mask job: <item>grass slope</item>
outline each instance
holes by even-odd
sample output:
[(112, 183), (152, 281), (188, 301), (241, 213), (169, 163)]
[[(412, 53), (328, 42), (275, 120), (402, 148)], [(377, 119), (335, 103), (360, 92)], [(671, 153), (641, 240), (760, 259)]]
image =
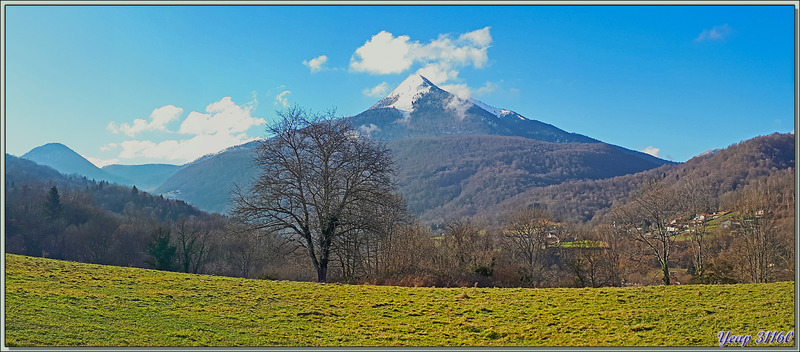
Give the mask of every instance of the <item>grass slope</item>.
[(580, 289), (537, 289), (411, 288), (250, 280), (75, 263), (6, 254), (6, 346), (269, 346), (290, 345), (313, 346), (491, 346), (497, 345), (550, 346), (719, 346), (717, 334), (723, 330), (755, 337), (760, 330), (794, 331), (794, 283), (749, 285), (690, 286)]

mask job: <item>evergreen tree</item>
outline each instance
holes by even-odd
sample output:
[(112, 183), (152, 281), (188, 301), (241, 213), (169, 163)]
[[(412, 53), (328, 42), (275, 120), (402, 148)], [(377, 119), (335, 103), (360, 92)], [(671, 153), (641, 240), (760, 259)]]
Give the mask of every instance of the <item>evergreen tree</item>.
[(147, 247), (147, 253), (154, 258), (149, 263), (157, 270), (175, 271), (175, 267), (177, 252), (177, 247), (170, 245), (170, 230), (160, 227), (153, 233), (151, 241)]
[(44, 205), (45, 214), (48, 220), (53, 221), (59, 218), (61, 214), (63, 207), (60, 201), (60, 196), (57, 187), (53, 186), (50, 190)]

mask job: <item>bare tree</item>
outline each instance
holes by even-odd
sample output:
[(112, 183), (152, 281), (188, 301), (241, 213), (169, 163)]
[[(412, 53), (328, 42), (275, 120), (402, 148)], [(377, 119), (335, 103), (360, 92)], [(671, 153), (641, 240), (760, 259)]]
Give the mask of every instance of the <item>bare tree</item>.
[(709, 214), (716, 208), (715, 199), (712, 195), (710, 186), (694, 178), (690, 178), (683, 181), (679, 189), (680, 197), (681, 207), (688, 222), (692, 245), (693, 263), (695, 270), (694, 276), (702, 282), (706, 268), (705, 261), (708, 244), (706, 238), (709, 232), (708, 228)]
[(623, 240), (610, 224), (601, 224), (593, 229), (594, 233), (593, 238), (603, 243), (603, 270), (604, 283), (611, 286), (621, 286), (624, 273), (620, 264), (624, 245)]
[(523, 279), (537, 287), (543, 279), (547, 267), (547, 247), (558, 238), (561, 227), (553, 221), (553, 217), (546, 209), (535, 207), (514, 212), (508, 217), (502, 236), (504, 240), (505, 247), (509, 249), (513, 257), (518, 259), (523, 265)]
[(629, 201), (625, 204), (613, 208), (611, 214), (614, 224), (621, 234), (643, 243), (650, 249), (660, 265), (662, 273), (662, 281), (664, 285), (670, 285), (669, 262), (673, 244), (673, 237), (676, 233), (672, 222), (680, 217), (679, 196), (662, 181), (651, 179), (631, 194)]
[(71, 249), (70, 252), (74, 253), (74, 259), (90, 263), (105, 264), (113, 264), (115, 259), (115, 254), (113, 248), (116, 238), (115, 234), (118, 224), (112, 216), (108, 216), (104, 214), (99, 214), (83, 224), (68, 226), (64, 232), (64, 236)]
[(368, 204), (378, 209), (365, 209), (361, 211), (373, 215), (364, 218), (364, 226), (345, 233), (335, 239), (332, 248), (343, 279), (352, 280), (364, 278), (377, 275), (386, 264), (383, 248), (389, 246), (399, 225), (409, 222), (409, 215), (402, 211), (397, 211), (405, 209), (405, 200), (398, 194), (386, 194), (381, 204)]
[(227, 274), (248, 278), (254, 278), (261, 272), (269, 258), (269, 254), (273, 253), (268, 246), (270, 237), (256, 235), (254, 230), (241, 228), (231, 224), (225, 236), (221, 250), (225, 258), (224, 263), (229, 267)]
[(573, 242), (569, 247), (561, 248), (562, 259), (566, 268), (574, 277), (575, 286), (581, 287), (619, 286), (621, 282), (620, 275), (618, 246), (620, 240), (614, 235), (610, 226), (606, 224), (602, 224), (592, 229), (586, 228), (576, 228), (572, 230), (581, 236), (579, 240)]
[(175, 231), (176, 235), (174, 239), (178, 252), (178, 260), (183, 271), (189, 273), (198, 273), (208, 263), (212, 256), (215, 245), (214, 240), (214, 235), (218, 235), (224, 225), (221, 219), (208, 219), (204, 223), (197, 220), (184, 217), (180, 217), (175, 225)]
[(391, 234), (391, 238), (382, 249), (383, 256), (385, 259), (385, 265), (383, 271), (386, 275), (393, 276), (419, 276), (425, 273), (433, 267), (433, 263), (436, 248), (430, 228), (422, 226), (418, 224), (410, 224), (399, 227)]
[(493, 275), (496, 260), (494, 252), (494, 242), (492, 237), (481, 224), (467, 219), (449, 220), (445, 225), (443, 236), (437, 248), (436, 265), (441, 279), (448, 285), (465, 285), (476, 279), (483, 281)]
[[(773, 282), (782, 269), (794, 266), (793, 232), (794, 212), (794, 188), (792, 171), (752, 182), (742, 189), (725, 196), (726, 208), (732, 210), (730, 229), (735, 238), (734, 246), (739, 246), (740, 260), (737, 264), (747, 273), (746, 278), (753, 283)], [(784, 275), (787, 280), (794, 275)]]
[(474, 262), (475, 256), (473, 246), (478, 237), (479, 228), (467, 220), (454, 220), (448, 221), (445, 225), (445, 229), (441, 243), (440, 250), (441, 248), (440, 263), (443, 269), (450, 268), (458, 270), (467, 270), (472, 262)]
[(345, 234), (370, 227), (378, 209), (384, 210), (393, 191), (393, 161), (387, 148), (381, 144), (361, 138), (346, 119), (336, 119), (332, 112), (322, 115), (313, 115), (295, 107), (278, 113), (281, 121), (267, 129), (272, 137), (263, 141), (257, 148), (256, 165), (261, 168), (261, 174), (247, 192), (237, 188), (234, 195), (234, 215), (250, 224), (253, 228), (265, 230), (271, 234), (293, 239), (305, 248), (317, 274), (317, 280), (324, 283), (327, 279), (331, 250), (335, 240)]

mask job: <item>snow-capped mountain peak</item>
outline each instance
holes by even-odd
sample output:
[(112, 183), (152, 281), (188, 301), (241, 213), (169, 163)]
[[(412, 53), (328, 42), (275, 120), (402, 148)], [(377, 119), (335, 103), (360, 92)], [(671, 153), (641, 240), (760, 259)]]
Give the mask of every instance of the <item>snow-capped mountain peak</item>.
[(417, 74), (413, 74), (408, 77), (400, 84), (388, 95), (383, 99), (371, 107), (371, 109), (380, 108), (393, 108), (405, 112), (409, 112), (413, 111), (413, 103), (423, 95), (431, 91), (431, 88), (437, 87), (423, 76)]
[[(406, 118), (414, 109), (414, 103), (423, 96), (435, 90), (443, 92), (447, 94), (452, 94), (443, 90), (435, 85), (422, 75), (416, 74), (411, 74), (390, 93), (384, 98), (372, 106), (370, 109), (387, 108), (393, 108), (399, 110)], [(452, 98), (463, 103), (468, 103), (486, 111), (499, 118), (514, 117), (523, 120), (527, 119), (512, 111), (494, 107), (475, 99), (471, 98), (463, 99), (453, 95)]]

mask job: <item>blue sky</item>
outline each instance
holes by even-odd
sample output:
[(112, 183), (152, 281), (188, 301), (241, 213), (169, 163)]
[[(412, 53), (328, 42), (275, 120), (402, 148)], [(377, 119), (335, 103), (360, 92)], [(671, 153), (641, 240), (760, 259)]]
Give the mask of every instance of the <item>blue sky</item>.
[(16, 156), (49, 142), (61, 142), (97, 164), (185, 163), (204, 154), (264, 136), (264, 127), (286, 103), (317, 111), (334, 108), (342, 115), (354, 115), (370, 107), (410, 74), (420, 71), (441, 87), (564, 129), (675, 161), (684, 161), (702, 152), (773, 132), (795, 131), (794, 15), (793, 6), (135, 6), (6, 6), (5, 152)]

